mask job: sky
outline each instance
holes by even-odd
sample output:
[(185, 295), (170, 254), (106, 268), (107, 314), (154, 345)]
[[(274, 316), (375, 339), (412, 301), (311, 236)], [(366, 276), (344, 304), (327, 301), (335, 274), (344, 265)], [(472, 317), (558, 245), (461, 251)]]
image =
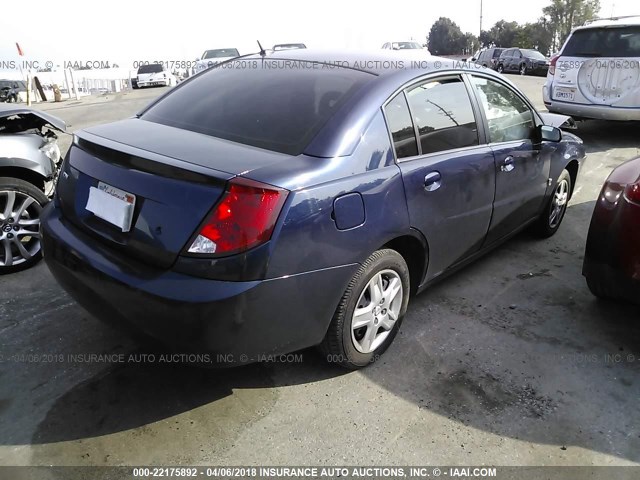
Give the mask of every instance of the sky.
[[(423, 43), (432, 23), (442, 16), (451, 18), (466, 32), (479, 34), (480, 0), (404, 0), (400, 2), (377, 2), (369, 0), (324, 0), (315, 2), (296, 0), (240, 0), (230, 1), (182, 0), (178, 2), (142, 2), (114, 0), (93, 5), (85, 0), (63, 0), (59, 2), (31, 0), (22, 12), (31, 12), (29, 18), (13, 15), (3, 15), (0, 19), (0, 69), (3, 61), (18, 60), (15, 42), (20, 44), (26, 59), (51, 60), (57, 64), (65, 62), (107, 61), (125, 66), (135, 61), (162, 61), (193, 60), (207, 49), (235, 47), (243, 54), (257, 51), (257, 38), (266, 49), (277, 43), (305, 42), (308, 47), (378, 49), (384, 42), (416, 39)], [(552, 0), (483, 0), (483, 28), (488, 29), (498, 20), (516, 21), (520, 23), (535, 21)], [(601, 16), (640, 14), (639, 0), (601, 0)]]

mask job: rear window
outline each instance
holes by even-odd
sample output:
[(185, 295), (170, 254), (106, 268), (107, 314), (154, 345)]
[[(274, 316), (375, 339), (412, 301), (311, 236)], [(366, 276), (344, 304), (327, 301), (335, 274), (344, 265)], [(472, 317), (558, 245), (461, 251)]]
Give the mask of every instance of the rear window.
[(493, 57), (491, 58), (496, 58), (500, 56), (502, 54), (503, 50), (504, 49), (495, 49), (493, 53)]
[(237, 49), (216, 49), (214, 50), (207, 50), (203, 55), (202, 59), (221, 58), (232, 57), (236, 57), (240, 55)]
[(144, 120), (192, 131), (235, 142), (293, 155), (300, 154), (329, 118), (365, 83), (373, 78), (372, 74), (354, 70), (334, 67), (326, 68), (310, 62), (261, 59), (231, 62), (224, 67), (215, 67), (193, 78), (152, 106), (140, 117)]
[(396, 50), (409, 49), (420, 49), (422, 48), (420, 44), (416, 42), (393, 42), (392, 45), (392, 49)]
[(144, 65), (140, 66), (137, 73), (140, 74), (159, 73), (163, 71), (163, 65), (161, 64), (147, 64), (149, 65)]
[(535, 50), (523, 49), (522, 52), (526, 57), (538, 60), (545, 60), (545, 56), (541, 53)]
[(562, 53), (563, 56), (587, 57), (640, 57), (640, 26), (594, 28), (574, 31)]

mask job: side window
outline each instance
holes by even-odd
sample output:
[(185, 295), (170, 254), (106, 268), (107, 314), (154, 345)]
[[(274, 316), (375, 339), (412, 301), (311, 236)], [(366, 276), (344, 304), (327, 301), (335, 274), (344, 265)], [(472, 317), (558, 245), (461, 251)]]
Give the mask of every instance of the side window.
[(448, 79), (432, 80), (424, 83), (408, 91), (407, 95), (411, 111), (419, 131), (422, 154), (425, 154), (478, 145), (478, 131), (470, 99), (464, 84), (460, 78), (446, 78)]
[(392, 134), (396, 156), (399, 159), (414, 156), (418, 154), (415, 132), (405, 97), (401, 91), (393, 100), (386, 105), (385, 110), (385, 114), (389, 128)]
[(495, 81), (478, 77), (471, 77), (486, 115), (489, 129), (489, 143), (495, 143), (529, 139), (533, 139), (535, 124), (533, 113), (527, 104), (511, 89)]
[(522, 56), (522, 55), (521, 51), (517, 50), (514, 50), (514, 55), (512, 55), (516, 58), (521, 58)]

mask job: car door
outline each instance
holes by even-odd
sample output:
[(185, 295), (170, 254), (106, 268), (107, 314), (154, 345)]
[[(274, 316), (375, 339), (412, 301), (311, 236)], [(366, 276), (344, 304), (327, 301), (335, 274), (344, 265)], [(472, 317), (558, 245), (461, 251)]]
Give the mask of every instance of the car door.
[(516, 49), (515, 49), (511, 58), (510, 68), (511, 69), (509, 70), (514, 72), (519, 71), (520, 65), (522, 61), (522, 54), (520, 50)]
[(493, 153), (489, 146), (481, 145), (484, 132), (480, 131), (476, 119), (479, 112), (470, 99), (469, 90), (460, 76), (455, 75), (426, 80), (401, 92), (385, 106), (385, 115), (392, 134), (399, 167), (402, 173), (411, 226), (423, 233), (429, 245), (428, 280), (477, 251), (482, 245), (490, 223), (495, 187), (495, 173)]
[(511, 53), (512, 53), (512, 50), (507, 50), (502, 53), (498, 63), (503, 65), (502, 66), (504, 71), (508, 71)]
[(488, 141), (494, 153), (496, 182), (495, 197), (492, 220), (485, 244), (488, 245), (508, 235), (539, 214), (547, 190), (551, 157), (553, 149), (550, 145), (544, 144), (537, 139), (537, 117), (528, 103), (513, 88), (498, 80), (474, 74), (471, 79), (486, 121)]

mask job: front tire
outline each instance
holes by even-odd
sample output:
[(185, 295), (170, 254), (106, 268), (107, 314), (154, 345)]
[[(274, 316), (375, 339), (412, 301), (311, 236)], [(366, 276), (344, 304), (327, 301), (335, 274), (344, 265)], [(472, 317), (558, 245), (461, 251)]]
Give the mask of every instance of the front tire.
[(42, 191), (30, 183), (20, 179), (4, 177), (0, 179), (0, 274), (11, 273), (29, 268), (41, 260), (42, 256), (40, 233), (40, 216), (43, 208), (49, 201)]
[(363, 263), (350, 282), (337, 308), (325, 337), (320, 347), (328, 361), (350, 369), (358, 369), (376, 361), (389, 346), (395, 337), (407, 308), (410, 290), (410, 278), (408, 268), (404, 259), (397, 251), (389, 249), (383, 249), (375, 252)]
[(572, 181), (569, 173), (565, 168), (559, 177), (552, 195), (540, 216), (534, 225), (533, 230), (536, 235), (542, 238), (548, 238), (555, 234), (559, 228), (566, 212), (572, 186)]
[(498, 73), (502, 73), (504, 72), (504, 68), (502, 64), (499, 64), (497, 67), (497, 71)]

